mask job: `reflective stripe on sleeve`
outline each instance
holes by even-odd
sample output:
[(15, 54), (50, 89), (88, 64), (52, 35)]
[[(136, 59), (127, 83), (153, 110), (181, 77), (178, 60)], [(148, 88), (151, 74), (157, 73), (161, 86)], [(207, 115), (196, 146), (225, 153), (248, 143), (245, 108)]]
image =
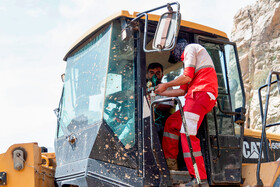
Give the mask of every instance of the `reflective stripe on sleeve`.
[(195, 65), (191, 64), (186, 65), (184, 68), (191, 67), (195, 68)]
[(212, 65), (206, 65), (202, 66), (196, 69), (195, 72), (196, 73), (200, 70), (204, 68), (214, 68), (214, 66)]
[[(203, 155), (202, 154), (201, 151), (197, 152), (193, 152), (194, 157), (198, 157)], [(186, 158), (191, 158), (191, 154), (189, 153), (183, 153), (185, 159)]]
[(163, 136), (166, 137), (177, 140), (179, 140), (179, 136), (171, 133), (165, 132), (164, 132)]

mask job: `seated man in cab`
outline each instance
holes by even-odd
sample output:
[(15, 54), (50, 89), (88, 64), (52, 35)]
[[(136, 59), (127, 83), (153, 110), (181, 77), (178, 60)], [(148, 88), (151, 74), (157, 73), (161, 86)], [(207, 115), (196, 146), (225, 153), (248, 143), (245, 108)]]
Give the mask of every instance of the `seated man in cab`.
[(150, 93), (154, 91), (155, 86), (156, 86), (161, 83), (161, 82), (163, 75), (163, 67), (160, 63), (156, 62), (152, 62), (154, 63), (149, 64), (147, 70), (147, 91), (149, 94), (147, 95), (148, 97), (149, 102), (151, 102), (151, 100)]
[[(154, 92), (155, 88), (157, 85), (162, 83), (163, 73), (163, 67), (160, 63), (154, 62), (150, 64), (149, 65), (147, 69), (147, 96), (150, 104), (152, 102), (151, 97), (152, 93)], [(165, 102), (164, 104), (157, 107), (159, 109), (170, 109), (171, 106), (174, 107), (174, 102)], [(158, 95), (154, 94), (154, 96), (153, 100), (165, 97), (165, 96)], [(172, 89), (172, 87), (171, 87), (167, 89)]]
[[(163, 67), (160, 63), (156, 62), (152, 62), (154, 63), (149, 64), (147, 70), (147, 97), (150, 104), (153, 100), (161, 98), (164, 96), (156, 95), (154, 92), (155, 85), (156, 86), (161, 83), (164, 74), (163, 73)], [(159, 134), (160, 140), (162, 140), (164, 125), (166, 120), (175, 110), (175, 105), (173, 101), (171, 102), (165, 102), (157, 105), (155, 112), (154, 110), (155, 116), (155, 124)]]
[[(212, 110), (215, 105), (218, 94), (218, 84), (217, 77), (212, 60), (205, 48), (198, 44), (188, 44), (185, 39), (179, 38), (174, 50), (171, 52), (170, 59), (176, 62), (181, 61), (184, 63), (184, 74), (167, 83), (159, 84), (156, 88), (155, 93), (160, 95), (172, 97), (181, 96), (185, 95), (185, 104), (183, 108), (184, 114), (186, 121), (188, 133), (190, 137), (193, 150), (193, 154), (195, 158), (201, 180), (207, 184), (207, 176), (204, 161), (202, 156), (199, 138), (196, 137), (197, 132), (202, 122), (205, 115)], [(189, 172), (189, 173), (194, 179), (190, 182), (189, 187), (196, 184), (194, 168), (191, 158), (184, 127), (183, 126), (180, 111), (177, 111), (168, 118), (165, 125), (162, 146), (169, 170), (177, 170), (177, 161), (179, 137), (181, 136), (181, 141), (185, 162)], [(180, 89), (168, 90), (166, 89), (173, 86), (180, 86)]]

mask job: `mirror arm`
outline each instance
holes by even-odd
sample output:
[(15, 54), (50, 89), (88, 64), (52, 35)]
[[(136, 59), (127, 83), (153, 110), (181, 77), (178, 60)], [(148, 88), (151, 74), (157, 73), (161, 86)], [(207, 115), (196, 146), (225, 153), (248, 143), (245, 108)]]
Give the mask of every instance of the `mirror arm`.
[(169, 12), (173, 12), (173, 9), (169, 3), (167, 4), (167, 8)]
[(169, 12), (173, 12), (173, 7), (172, 9), (171, 5), (177, 4), (178, 8), (177, 9), (178, 13), (180, 9), (180, 4), (178, 2), (174, 2), (172, 3), (167, 3), (167, 5), (164, 5), (150, 10), (146, 11), (136, 14), (137, 17), (131, 20), (129, 24), (125, 27), (127, 28), (132, 23), (139, 20), (140, 19), (144, 16), (148, 14), (147, 13), (155, 11), (161, 9), (165, 7), (167, 7), (167, 8)]
[(152, 9), (144, 12), (139, 13), (136, 15), (137, 17), (145, 13), (153, 12), (154, 11), (167, 7), (168, 11), (170, 11), (170, 9), (173, 13), (173, 10), (171, 6), (171, 5), (175, 5), (175, 3), (178, 7), (178, 12), (180, 10), (180, 6), (178, 2), (174, 2), (170, 3), (166, 3), (168, 4)]
[(131, 20), (130, 23), (124, 28), (128, 28), (131, 24), (132, 23), (139, 20), (140, 19), (144, 16), (148, 14), (147, 13), (161, 9), (165, 7), (167, 7), (167, 8), (169, 12), (173, 12), (173, 8), (170, 6), (176, 4), (178, 8), (177, 9), (178, 13), (180, 9), (180, 4), (178, 2), (174, 2), (172, 3), (167, 3), (167, 5), (164, 5), (150, 10), (146, 11), (136, 14), (137, 17)]

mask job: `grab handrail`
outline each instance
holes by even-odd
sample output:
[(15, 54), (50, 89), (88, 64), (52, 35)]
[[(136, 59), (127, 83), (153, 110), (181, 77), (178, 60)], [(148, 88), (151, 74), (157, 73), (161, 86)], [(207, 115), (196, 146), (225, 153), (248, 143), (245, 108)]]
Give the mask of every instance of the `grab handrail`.
[[(266, 135), (266, 128), (278, 125), (280, 125), (280, 122), (266, 125), (267, 119), (268, 107), (269, 103), (270, 91), (271, 85), (277, 83), (278, 91), (279, 95), (280, 93), (280, 80), (279, 78), (280, 72), (272, 71), (271, 71), (268, 78), (268, 83), (262, 86), (258, 89), (259, 100), (260, 106), (260, 110), (262, 122), (262, 130), (260, 146), (260, 151), (258, 160), (256, 178), (257, 176), (257, 185), (259, 186), (263, 186), (262, 180), (260, 178), (260, 171), (262, 152), (262, 146), (264, 142), (266, 150), (265, 148), (266, 161), (269, 162), (270, 160), (268, 152), (268, 145)], [(262, 101), (261, 90), (266, 87), (267, 87), (267, 92), (265, 105), (265, 109), (263, 112), (263, 106)], [(276, 74), (276, 81), (271, 82), (272, 80), (272, 75)]]

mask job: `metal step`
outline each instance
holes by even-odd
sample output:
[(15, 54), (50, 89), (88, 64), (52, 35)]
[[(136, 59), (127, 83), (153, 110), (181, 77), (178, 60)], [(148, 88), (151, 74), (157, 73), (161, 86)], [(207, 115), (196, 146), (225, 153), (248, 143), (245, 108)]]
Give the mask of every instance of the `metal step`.
[(188, 171), (180, 171), (170, 170), (170, 175), (172, 182), (173, 185), (178, 184), (183, 184), (189, 182), (191, 180), (191, 176), (190, 176)]

